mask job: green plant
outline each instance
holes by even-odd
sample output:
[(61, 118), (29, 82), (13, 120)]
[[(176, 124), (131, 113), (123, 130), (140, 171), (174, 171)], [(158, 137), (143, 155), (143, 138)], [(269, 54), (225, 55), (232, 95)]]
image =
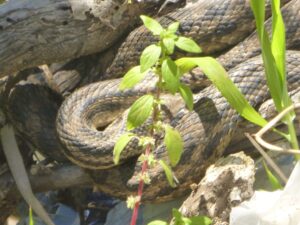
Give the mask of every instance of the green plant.
[[(255, 17), (258, 35), (262, 50), (262, 55), (268, 87), (277, 110), (279, 112), (280, 112), (292, 104), (287, 89), (285, 62), (285, 28), (280, 9), (280, 0), (271, 0), (272, 10), (272, 39), (270, 38), (264, 25), (265, 17), (265, 0), (251, 0), (251, 6)], [(262, 127), (267, 126), (267, 121), (251, 106), (240, 92), (228, 78), (226, 72), (221, 68), (217, 71), (211, 71), (214, 67), (212, 68), (213, 62), (208, 62), (208, 71), (203, 70), (205, 74), (219, 90), (235, 110), (236, 109), (241, 116), (253, 123)], [(294, 149), (299, 149), (299, 146), (293, 122), (296, 114), (292, 111), (285, 116), (282, 121), (288, 126), (288, 133), (284, 133), (274, 129), (273, 130), (288, 140)], [(175, 62), (180, 66), (188, 70), (195, 66), (205, 68), (204, 58), (183, 58)], [(272, 176), (270, 171), (267, 171), (268, 179), (273, 181), (278, 180), (273, 176)], [(299, 160), (300, 155), (294, 156)], [(209, 58), (209, 61), (213, 60)]]
[[(265, 72), (269, 89), (276, 107), (279, 112), (290, 105), (291, 101), (288, 94), (286, 82), (285, 63), (285, 30), (280, 9), (280, 0), (271, 0), (272, 8), (272, 16), (273, 20), (272, 27), (272, 37), (271, 41), (264, 25), (265, 17), (265, 0), (251, 0), (251, 6), (255, 16), (258, 34), (262, 49), (262, 57), (264, 62)], [(202, 67), (203, 71), (231, 105), (235, 109), (240, 113), (240, 115), (251, 122), (260, 126), (265, 126), (267, 122), (247, 101), (229, 78), (224, 69), (213, 59), (209, 57), (203, 57), (201, 58), (183, 58), (176, 61), (177, 65), (187, 71), (196, 66)], [(287, 134), (280, 132), (286, 139), (290, 141), (295, 150), (299, 148), (295, 130), (293, 126), (294, 112), (293, 112), (284, 117), (284, 122), (288, 125), (289, 133)]]
[[(265, 0), (251, 0), (251, 7), (254, 13), (258, 35), (262, 50), (262, 54), (267, 82), (271, 95), (275, 105), (278, 112), (280, 112), (287, 107), (291, 105), (291, 100), (288, 94), (286, 79), (285, 58), (285, 52), (286, 48), (285, 39), (285, 28), (283, 19), (281, 14), (280, 7), (280, 0), (271, 0), (272, 10), (272, 38), (270, 38), (266, 29), (264, 25), (265, 17)], [(297, 138), (293, 122), (295, 115), (293, 111), (284, 116), (283, 122), (287, 124), (288, 128), (288, 134), (282, 134), (291, 144), (294, 149), (299, 149)]]
[[(273, 20), (272, 27), (272, 37), (271, 41), (264, 25), (265, 15), (265, 0), (251, 0), (251, 4), (256, 20), (258, 34), (262, 49), (262, 54), (267, 82), (272, 97), (276, 107), (279, 112), (290, 105), (291, 101), (288, 94), (286, 82), (285, 61), (285, 30), (280, 9), (280, 0), (271, 0), (272, 8), (272, 16)], [(263, 127), (268, 123), (248, 102), (228, 77), (226, 73), (222, 67), (210, 57), (204, 57), (202, 58), (183, 58), (176, 61), (177, 65), (187, 71), (193, 67), (198, 66), (202, 68), (207, 68), (204, 72), (212, 82), (219, 90), (231, 105), (235, 109), (246, 119), (253, 123)], [(294, 149), (299, 149), (296, 133), (293, 124), (293, 120), (295, 116), (294, 112), (291, 112), (282, 120), (288, 125), (289, 133), (287, 134), (277, 131), (279, 133), (288, 140), (289, 140)], [(216, 67), (220, 67), (217, 70)]]
[[(271, 0), (272, 10), (272, 37), (271, 39), (264, 25), (265, 17), (265, 0), (251, 0), (251, 7), (255, 17), (258, 36), (262, 50), (262, 54), (267, 82), (274, 103), (278, 112), (282, 111), (286, 108), (291, 105), (291, 100), (288, 94), (286, 79), (285, 56), (286, 47), (285, 28), (284, 22), (280, 10), (280, 0)], [(290, 111), (281, 121), (288, 125), (288, 134), (282, 133), (280, 134), (289, 141), (294, 149), (299, 149), (299, 146), (293, 122), (295, 115), (294, 111)], [(264, 161), (263, 163), (269, 182), (274, 190), (283, 188), (277, 178), (271, 173)], [(300, 159), (300, 155), (295, 155), (296, 159)]]
[[(172, 211), (173, 219), (173, 224), (176, 225), (208, 225), (212, 223), (212, 222), (209, 218), (201, 216), (196, 216), (189, 218), (182, 216), (182, 215), (177, 209), (173, 209)], [(164, 221), (158, 220), (156, 220), (149, 223), (147, 224), (150, 225), (168, 225), (168, 223)]]
[(280, 182), (279, 181), (273, 174), (268, 167), (264, 161), (262, 163), (264, 167), (264, 169), (265, 171), (270, 184), (273, 190), (283, 189), (283, 188)]
[[(151, 166), (149, 162), (155, 161), (151, 152), (155, 145), (155, 141), (153, 137), (154, 133), (164, 130), (165, 134), (165, 143), (170, 159), (171, 166), (175, 166), (178, 162), (180, 158), (182, 150), (182, 143), (179, 132), (166, 124), (164, 124), (159, 120), (161, 107), (160, 94), (161, 90), (166, 90), (173, 94), (179, 92), (190, 110), (193, 108), (193, 101), (191, 89), (180, 83), (180, 77), (185, 73), (197, 66), (201, 68), (204, 73), (218, 89), (234, 109), (243, 117), (251, 122), (260, 126), (265, 126), (267, 122), (249, 103), (230, 79), (224, 69), (216, 60), (211, 57), (185, 57), (174, 61), (169, 57), (174, 51), (175, 46), (189, 52), (200, 52), (200, 48), (191, 40), (187, 38), (177, 36), (176, 32), (180, 23), (173, 23), (167, 29), (163, 29), (159, 23), (148, 17), (142, 16), (143, 23), (153, 34), (159, 36), (160, 40), (157, 44), (151, 45), (146, 48), (142, 54), (139, 66), (132, 68), (125, 76), (120, 86), (121, 89), (130, 88), (142, 80), (150, 69), (158, 76), (157, 91), (154, 95), (149, 94), (141, 97), (132, 106), (129, 113), (127, 127), (129, 131), (143, 124), (152, 113), (153, 125), (151, 128), (149, 137), (138, 137), (145, 150), (143, 161), (141, 180), (138, 192), (138, 197), (131, 197), (131, 206), (135, 206), (133, 218), (137, 215), (137, 209), (141, 199), (144, 181), (148, 182), (146, 172), (148, 166)], [(278, 111), (282, 111), (286, 107), (290, 105), (291, 101), (288, 95), (285, 74), (285, 46), (284, 25), (280, 11), (280, 0), (272, 0), (272, 12), (273, 18), (272, 33), (272, 37), (271, 41), (264, 26), (265, 12), (265, 0), (251, 0), (251, 6), (255, 16), (259, 38), (262, 46), (262, 55), (266, 72), (267, 83), (270, 89), (271, 95)], [(289, 133), (287, 134), (277, 131), (290, 141), (295, 150), (299, 148), (293, 123), (294, 113), (292, 112), (285, 117), (283, 121), (288, 125)], [(115, 147), (114, 153), (116, 164), (123, 149), (135, 134), (129, 132), (121, 136)], [(171, 186), (175, 186), (171, 169), (165, 161), (158, 161), (164, 169)], [(166, 224), (165, 222), (153, 221), (150, 225), (159, 224)], [(176, 142), (180, 147), (177, 148), (169, 143)]]
[[(121, 90), (131, 88), (143, 79), (150, 71), (157, 76), (156, 91), (154, 94), (147, 94), (136, 100), (130, 108), (127, 119), (127, 128), (128, 132), (122, 135), (118, 140), (114, 148), (114, 161), (116, 164), (119, 162), (120, 154), (132, 138), (139, 138), (139, 145), (145, 149), (145, 153), (139, 158), (142, 163), (142, 168), (138, 190), (138, 195), (128, 197), (127, 203), (129, 208), (133, 208), (133, 214), (131, 224), (135, 224), (137, 219), (138, 209), (142, 196), (143, 186), (150, 183), (149, 175), (147, 173), (148, 168), (159, 163), (165, 171), (166, 177), (172, 187), (176, 186), (171, 168), (168, 163), (162, 160), (157, 160), (151, 152), (155, 147), (155, 135), (160, 134), (164, 134), (164, 142), (169, 158), (170, 165), (174, 166), (179, 162), (183, 148), (183, 143), (179, 132), (171, 126), (163, 122), (161, 118), (161, 108), (163, 103), (161, 99), (161, 91), (173, 94), (179, 93), (185, 102), (189, 110), (193, 110), (193, 97), (191, 89), (180, 82), (180, 77), (186, 72), (186, 68), (182, 68), (171, 59), (170, 55), (173, 54), (175, 47), (188, 52), (195, 53), (200, 53), (201, 49), (193, 40), (185, 37), (178, 36), (176, 33), (179, 26), (178, 21), (171, 24), (165, 30), (158, 22), (147, 16), (140, 16), (146, 28), (150, 30), (152, 34), (159, 37), (158, 43), (150, 45), (144, 49), (140, 58), (140, 65), (134, 67), (126, 73), (120, 85)], [(149, 136), (138, 136), (130, 131), (142, 125), (149, 117), (152, 117), (152, 124), (149, 128)]]
[(32, 209), (33, 208), (29, 207), (29, 225), (34, 225), (33, 214), (32, 213)]

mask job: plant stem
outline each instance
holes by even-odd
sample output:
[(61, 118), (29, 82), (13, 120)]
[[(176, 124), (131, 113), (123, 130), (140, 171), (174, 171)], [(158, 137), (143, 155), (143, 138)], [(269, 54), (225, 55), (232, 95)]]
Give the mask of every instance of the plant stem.
[[(153, 106), (152, 121), (153, 119), (152, 123), (155, 124), (160, 120), (159, 114), (161, 109), (160, 102), (160, 98), (162, 82), (162, 78), (161, 69), (160, 71), (161, 64), (165, 57), (165, 51), (162, 45), (161, 45), (163, 50), (162, 51), (162, 55), (161, 59), (157, 65), (156, 66), (156, 72), (158, 76), (158, 81), (156, 85), (157, 89), (154, 97), (155, 99), (155, 103)], [(136, 225), (137, 218), (138, 216), (138, 212), (140, 204), (142, 197), (144, 185), (144, 179), (143, 181), (142, 177), (139, 182), (138, 191), (138, 199), (140, 199), (136, 202), (134, 207), (130, 225)], [(145, 174), (148, 168), (148, 160), (144, 160), (142, 166), (141, 177)], [(146, 145), (145, 153), (146, 159), (150, 155), (151, 151), (151, 144)], [(154, 126), (151, 126), (150, 133), (150, 137), (154, 137), (155, 133)], [(156, 145), (156, 139), (155, 141), (154, 148)]]
[[(139, 201), (136, 202), (134, 208), (131, 220), (131, 225), (136, 225), (136, 221), (138, 216), (138, 211), (140, 204), (140, 202), (142, 198), (144, 183), (143, 179), (140, 179), (138, 189), (138, 195)], [(158, 118), (160, 107), (156, 104), (154, 104), (152, 119), (153, 117), (153, 124), (155, 124), (159, 118)], [(144, 160), (142, 166), (142, 172), (141, 170), (142, 177), (147, 170), (148, 166), (148, 160)], [(150, 155), (151, 151), (151, 144), (148, 144), (145, 150), (145, 154), (146, 158)], [(158, 86), (155, 98), (157, 100), (159, 100), (160, 96), (160, 90)], [(150, 131), (150, 134), (153, 138), (154, 134), (154, 128), (152, 127)], [(161, 82), (161, 76), (160, 74), (158, 83), (160, 84)]]
[[(138, 189), (138, 193), (139, 201), (136, 202), (135, 205), (132, 216), (130, 225), (136, 225), (136, 221), (138, 216), (138, 211), (140, 203), (142, 196), (143, 191), (144, 183), (143, 179), (140, 179)], [(146, 160), (145, 159), (142, 165), (142, 175), (146, 172), (148, 165), (148, 161)], [(151, 146), (149, 143), (146, 148), (145, 153), (146, 157), (149, 156), (149, 155), (151, 151)]]
[[(297, 137), (295, 130), (295, 128), (292, 120), (290, 120), (290, 117), (287, 123), (289, 133), (290, 137), (290, 142), (293, 149), (299, 149), (299, 147)], [(296, 154), (295, 153), (295, 158), (298, 160), (300, 160), (300, 155)]]

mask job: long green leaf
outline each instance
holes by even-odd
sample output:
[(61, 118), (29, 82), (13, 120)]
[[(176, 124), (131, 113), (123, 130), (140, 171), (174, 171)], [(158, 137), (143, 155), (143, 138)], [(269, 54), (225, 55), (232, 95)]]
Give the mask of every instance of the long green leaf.
[[(285, 60), (285, 29), (283, 20), (280, 9), (280, 0), (271, 0), (272, 10), (272, 40), (271, 42), (264, 25), (264, 20), (265, 0), (251, 0), (250, 3), (256, 20), (257, 30), (262, 50), (262, 56), (264, 64), (267, 82), (271, 95), (276, 107), (277, 111), (282, 111), (283, 109), (291, 104), (291, 100), (289, 96), (286, 83)], [(289, 139), (294, 149), (298, 149), (299, 147), (296, 134), (295, 129), (293, 124), (294, 112), (290, 112), (282, 119), (288, 125), (289, 135), (288, 139)]]
[(276, 66), (276, 63), (271, 51), (271, 47), (269, 39), (267, 36), (267, 32), (265, 30), (265, 34), (262, 41), (264, 47), (262, 48), (264, 49), (262, 54), (265, 70), (266, 78), (271, 95), (276, 107), (280, 112), (283, 108), (281, 100), (282, 94), (282, 89), (283, 89), (281, 80), (279, 78), (279, 74), (278, 70)]
[(178, 66), (180, 71), (180, 75), (182, 75), (188, 72), (192, 69), (196, 67), (197, 65), (192, 61), (190, 61), (182, 58), (175, 61), (175, 62), (177, 66)]
[(286, 75), (285, 68), (285, 28), (283, 20), (280, 9), (280, 0), (272, 0), (271, 4), (272, 6), (272, 41), (271, 45), (272, 53), (274, 57), (278, 70), (280, 76), (278, 77), (281, 79), (282, 85), (285, 85), (285, 73)]
[(164, 221), (160, 220), (154, 220), (156, 221), (152, 221), (146, 225), (168, 225), (168, 223)]
[(192, 58), (186, 57), (188, 58), (182, 58), (176, 61), (176, 65), (181, 65), (184, 67), (185, 62), (191, 67), (193, 63), (201, 68), (204, 73), (213, 83), (227, 100), (234, 109), (236, 109), (239, 114), (248, 120), (260, 126), (264, 126), (267, 122), (248, 102), (239, 90), (230, 79), (227, 74), (223, 67), (213, 58), (209, 57), (202, 57)]
[(33, 215), (31, 205), (29, 208), (29, 225), (34, 225)]
[(266, 173), (267, 175), (267, 177), (273, 189), (274, 190), (283, 189), (283, 188), (279, 181), (273, 174), (268, 167), (264, 161), (263, 160), (263, 165)]
[(251, 0), (250, 4), (255, 17), (256, 25), (258, 34), (260, 38), (262, 37), (264, 33), (264, 29), (265, 13), (265, 0)]
[[(264, 25), (265, 13), (265, 0), (251, 0), (251, 6), (255, 17), (257, 29), (258, 34), (262, 49), (262, 55), (268, 86), (273, 100), (278, 111), (282, 111), (283, 107), (281, 99), (282, 99), (282, 89), (283, 91), (282, 81), (280, 78), (278, 67), (276, 66), (276, 62), (272, 53), (272, 48), (270, 39)], [(275, 5), (272, 5), (272, 9), (275, 10)], [(276, 29), (280, 30), (280, 26), (279, 28)], [(278, 19), (276, 16), (275, 14), (276, 19)]]
[[(278, 72), (278, 76), (279, 75), (277, 79), (279, 79), (282, 86), (282, 91), (281, 96), (282, 106), (285, 107), (289, 106), (292, 103), (290, 98), (288, 94), (286, 78), (285, 57), (286, 48), (285, 37), (285, 27), (280, 8), (280, 0), (272, 0), (272, 44), (271, 42), (272, 53), (274, 57)], [(288, 116), (293, 117), (295, 113), (291, 112)]]

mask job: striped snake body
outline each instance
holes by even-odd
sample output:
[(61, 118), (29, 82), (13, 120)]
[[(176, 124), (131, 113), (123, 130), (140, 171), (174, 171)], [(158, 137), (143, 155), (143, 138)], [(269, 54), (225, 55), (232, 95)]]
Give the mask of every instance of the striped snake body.
[[(67, 147), (65, 153), (70, 160), (81, 166), (93, 170), (92, 175), (97, 182), (99, 189), (118, 197), (123, 197), (136, 191), (138, 183), (138, 173), (141, 169), (139, 163), (134, 166), (135, 156), (141, 154), (136, 142), (132, 142), (122, 154), (121, 161), (124, 164), (115, 168), (112, 159), (112, 152), (115, 141), (121, 134), (125, 132), (126, 114), (124, 110), (129, 107), (136, 98), (152, 90), (154, 81), (150, 76), (133, 89), (123, 92), (118, 91), (119, 79), (111, 80), (93, 84), (80, 89), (71, 95), (63, 104), (58, 112), (57, 128), (60, 139)], [(147, 186), (144, 196), (145, 200), (165, 201), (181, 195), (187, 191), (191, 183), (198, 181), (207, 166), (219, 158), (230, 141), (241, 119), (239, 115), (212, 85), (194, 95), (194, 110), (190, 112), (185, 107), (183, 102), (174, 97), (168, 97), (166, 106), (172, 114), (168, 119), (171, 125), (179, 131), (184, 141), (184, 152), (178, 165), (173, 169), (180, 184), (178, 188), (172, 189), (169, 185), (160, 166), (149, 169), (149, 173), (153, 184)], [(246, 61), (229, 71), (230, 77), (245, 96), (252, 106), (257, 107), (269, 98), (261, 60), (259, 56)], [(287, 65), (289, 89), (294, 90), (300, 86), (300, 66), (297, 62), (300, 55), (298, 52), (290, 51), (287, 58)], [(98, 131), (96, 125), (101, 117), (106, 119), (110, 112), (119, 117), (103, 131)], [(164, 144), (160, 144), (153, 152), (157, 158), (167, 160), (167, 155)], [(92, 97), (86, 102), (83, 97), (88, 94)], [(101, 169), (111, 167), (105, 171)], [(132, 163), (126, 163), (127, 159)], [(94, 110), (98, 114), (93, 114)]]

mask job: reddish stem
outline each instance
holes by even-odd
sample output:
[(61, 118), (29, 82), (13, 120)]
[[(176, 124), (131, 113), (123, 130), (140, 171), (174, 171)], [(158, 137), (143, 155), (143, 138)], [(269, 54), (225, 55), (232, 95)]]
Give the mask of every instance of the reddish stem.
[[(140, 179), (139, 183), (138, 192), (139, 201), (136, 202), (135, 205), (132, 216), (130, 225), (136, 225), (136, 221), (138, 216), (138, 211), (142, 196), (143, 191), (144, 183), (143, 179)], [(153, 108), (153, 112), (152, 116), (153, 122), (154, 122), (158, 120), (159, 110), (160, 109), (157, 104), (154, 104)], [(143, 176), (147, 169), (148, 161), (149, 160), (145, 160), (142, 165), (142, 170), (141, 172), (142, 176)], [(145, 150), (146, 159), (150, 154), (151, 152), (151, 146), (152, 145), (148, 144)], [(158, 100), (160, 99), (160, 88), (157, 88), (156, 93), (155, 99)], [(158, 87), (160, 87), (162, 82), (162, 76), (160, 72), (159, 74)], [(150, 134), (153, 138), (154, 134), (154, 131), (153, 126), (150, 131)]]
[[(138, 189), (138, 196), (140, 200), (135, 203), (135, 205), (132, 216), (130, 225), (136, 225), (136, 221), (138, 216), (138, 211), (140, 203), (142, 196), (143, 191), (144, 183), (143, 179), (140, 179)], [(142, 176), (143, 176), (147, 169), (148, 162), (149, 161), (145, 160), (142, 165), (142, 173), (141, 171)], [(145, 152), (146, 157), (149, 156), (149, 155), (151, 151), (151, 144), (147, 145)]]

